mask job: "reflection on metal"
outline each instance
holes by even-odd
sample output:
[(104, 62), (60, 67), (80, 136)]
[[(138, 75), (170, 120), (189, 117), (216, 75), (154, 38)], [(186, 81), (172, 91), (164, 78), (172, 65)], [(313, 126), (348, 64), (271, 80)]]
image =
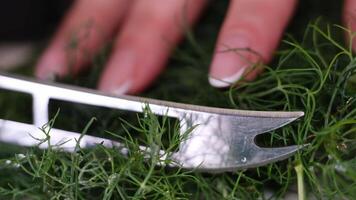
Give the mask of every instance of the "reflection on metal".
[[(162, 149), (159, 153), (163, 156), (168, 155), (173, 162), (172, 166), (176, 166), (203, 171), (214, 172), (232, 171), (260, 166), (286, 158), (292, 155), (304, 146), (291, 146), (275, 148), (260, 148), (254, 142), (256, 135), (279, 128), (303, 116), (303, 112), (272, 112), (250, 111), (216, 108), (184, 104), (137, 97), (123, 95), (119, 96), (111, 96), (92, 90), (60, 84), (44, 83), (4, 74), (0, 74), (0, 88), (31, 94), (33, 98), (33, 124), (27, 124), (6, 120), (0, 120), (0, 141), (25, 146), (34, 146), (39, 143), (38, 139), (45, 136), (39, 128), (48, 122), (48, 103), (50, 99), (60, 100), (127, 111), (143, 112), (145, 106), (149, 105), (150, 110), (157, 115), (166, 115), (180, 120), (181, 135), (192, 129), (180, 144), (178, 151), (167, 154)], [(62, 144), (61, 148), (73, 152), (81, 134), (57, 129), (50, 129), (50, 144)], [(128, 150), (121, 144), (111, 140), (85, 135), (80, 141), (80, 147), (85, 148), (101, 143), (108, 147), (117, 146), (124, 155)], [(43, 143), (38, 147), (46, 148), (47, 143)], [(148, 148), (140, 147), (144, 150)]]

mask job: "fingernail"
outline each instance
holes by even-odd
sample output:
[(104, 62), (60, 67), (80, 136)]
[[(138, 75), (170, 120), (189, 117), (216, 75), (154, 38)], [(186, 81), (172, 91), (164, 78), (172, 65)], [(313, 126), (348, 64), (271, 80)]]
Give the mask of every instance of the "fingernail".
[(40, 59), (36, 66), (36, 71), (35, 73), (36, 77), (42, 80), (54, 81), (57, 77), (61, 77), (65, 75), (67, 70), (66, 65), (61, 63), (65, 63), (65, 62), (61, 55), (58, 55), (54, 53), (50, 53), (50, 54), (47, 53)]
[(211, 69), (209, 78), (209, 82), (213, 87), (222, 88), (228, 87), (239, 80), (240, 80), (246, 69), (249, 65), (250, 58), (251, 56), (249, 51), (247, 50), (250, 44), (248, 38), (243, 34), (235, 34), (228, 37), (224, 37), (224, 41), (220, 42), (219, 43), (211, 65)]
[(123, 83), (121, 86), (116, 89), (115, 89), (110, 92), (114, 95), (121, 95), (126, 94), (129, 90), (132, 84), (131, 81), (126, 81), (128, 82)]
[(223, 88), (231, 86), (231, 85), (240, 80), (245, 70), (245, 68), (242, 68), (239, 70), (234, 74), (233, 75), (222, 78), (219, 78), (210, 76), (209, 79), (209, 83), (214, 87), (219, 88)]
[(50, 73), (42, 73), (38, 75), (37, 74), (37, 78), (41, 79), (42, 80), (51, 81), (55, 81), (56, 77), (56, 74), (52, 72), (48, 72)]
[(133, 84), (132, 79), (133, 81), (134, 75), (134, 69), (136, 61), (136, 55), (131, 51), (127, 50), (127, 51), (122, 52), (114, 57), (110, 59), (110, 60), (104, 72), (99, 85), (99, 89), (115, 95), (121, 95), (127, 93), (131, 88)]

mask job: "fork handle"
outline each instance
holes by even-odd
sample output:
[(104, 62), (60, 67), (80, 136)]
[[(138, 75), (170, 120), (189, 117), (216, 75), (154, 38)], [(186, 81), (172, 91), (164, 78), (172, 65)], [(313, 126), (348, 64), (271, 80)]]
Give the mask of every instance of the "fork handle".
[(168, 106), (158, 100), (154, 100), (137, 97), (123, 95), (119, 97), (105, 95), (93, 90), (58, 84), (44, 84), (37, 81), (33, 81), (6, 75), (0, 74), (0, 88), (26, 93), (31, 94), (33, 98), (33, 124), (38, 127), (43, 125), (49, 121), (48, 116), (48, 108), (50, 99), (54, 99), (77, 103), (87, 104), (88, 105), (99, 106), (116, 109), (138, 112), (143, 112), (145, 105), (149, 103), (151, 111), (158, 115), (165, 115), (178, 118), (182, 111), (181, 109)]
[(209, 107), (185, 104), (159, 100), (125, 95), (113, 96), (94, 90), (62, 84), (43, 82), (26, 78), (20, 76), (16, 76), (3, 73), (0, 73), (0, 88), (26, 93), (33, 95), (33, 113), (34, 125), (41, 126), (48, 122), (48, 106), (50, 99), (54, 99), (90, 105), (137, 112), (143, 112), (148, 103), (151, 111), (155, 114), (182, 119), (191, 114), (207, 117), (217, 115), (221, 116), (250, 117), (284, 118), (296, 118), (303, 116), (304, 112), (286, 112), (254, 111), (231, 109)]

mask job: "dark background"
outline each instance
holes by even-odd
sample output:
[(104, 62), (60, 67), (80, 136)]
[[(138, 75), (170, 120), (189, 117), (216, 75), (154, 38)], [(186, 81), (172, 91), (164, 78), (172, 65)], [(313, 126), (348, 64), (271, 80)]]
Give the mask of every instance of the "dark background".
[[(14, 0), (10, 1), (2, 1), (0, 8), (0, 41), (19, 40), (39, 40), (51, 34), (67, 8), (68, 8), (73, 1), (69, 0), (33, 0), (29, 1), (21, 0)], [(340, 24), (340, 16), (342, 8), (342, 1), (328, 0), (304, 0), (300, 1), (293, 20), (290, 24), (287, 32), (292, 33), (296, 37), (301, 36), (304, 32), (304, 28), (309, 22), (321, 16), (331, 23), (336, 23)], [(218, 20), (222, 21), (229, 1), (225, 0), (212, 0), (205, 14), (202, 19), (203, 22), (205, 17), (214, 16)], [(216, 15), (207, 14), (207, 12), (215, 12)]]

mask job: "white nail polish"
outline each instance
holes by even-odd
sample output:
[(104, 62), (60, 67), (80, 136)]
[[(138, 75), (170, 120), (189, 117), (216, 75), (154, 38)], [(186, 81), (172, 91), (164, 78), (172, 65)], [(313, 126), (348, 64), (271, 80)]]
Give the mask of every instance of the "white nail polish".
[(53, 81), (52, 82), (56, 80), (56, 74), (54, 73), (50, 73), (45, 76), (45, 80), (49, 81)]
[(111, 93), (115, 95), (122, 95), (128, 92), (132, 84), (131, 85), (131, 81), (128, 81), (124, 83), (119, 87), (113, 90), (112, 91)]
[(209, 77), (209, 83), (214, 87), (219, 88), (223, 88), (231, 86), (231, 85), (239, 80), (243, 74), (245, 70), (245, 67), (242, 68), (234, 74), (230, 76), (222, 78)]

